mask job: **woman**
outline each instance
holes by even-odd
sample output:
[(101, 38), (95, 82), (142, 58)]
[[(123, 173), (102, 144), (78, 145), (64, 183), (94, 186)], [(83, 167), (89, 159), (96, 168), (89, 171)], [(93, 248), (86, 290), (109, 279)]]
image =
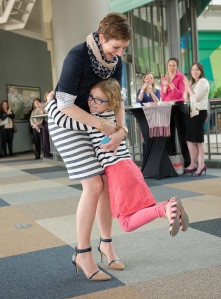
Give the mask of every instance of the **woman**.
[(34, 148), (35, 154), (35, 159), (40, 159), (41, 151), (41, 140), (42, 138), (41, 133), (42, 135), (41, 131), (43, 119), (43, 117), (33, 117), (35, 116), (44, 114), (44, 110), (42, 106), (41, 100), (39, 98), (35, 98), (33, 101), (33, 110), (31, 113), (30, 122), (33, 132), (33, 141), (35, 149)]
[[(50, 140), (48, 126), (48, 121), (47, 116), (43, 118), (42, 125), (42, 134), (43, 148), (44, 156), (45, 158), (49, 158), (53, 157), (53, 156), (50, 151), (51, 151), (50, 146)], [(47, 101), (47, 96), (50, 92), (51, 91), (46, 91), (44, 95), (44, 106)], [(44, 109), (43, 112), (45, 114), (47, 113)]]
[(184, 105), (184, 93), (185, 89), (184, 80), (184, 75), (177, 70), (179, 62), (177, 58), (172, 57), (168, 61), (167, 65), (168, 73), (164, 76), (161, 77), (161, 90), (160, 95), (162, 100), (167, 102), (171, 102), (173, 104), (171, 112), (170, 127), (171, 135), (167, 143), (168, 154), (171, 155), (175, 154), (177, 152), (176, 147), (175, 136), (176, 128), (177, 130), (178, 138), (181, 150), (184, 160), (184, 166), (187, 167), (190, 162), (190, 158), (186, 142), (185, 141), (186, 128), (187, 118), (187, 114), (186, 109)]
[(151, 72), (149, 72), (145, 74), (143, 78), (143, 84), (142, 88), (138, 90), (136, 102), (141, 104), (143, 107), (143, 103), (154, 102), (158, 102), (160, 99), (160, 93), (159, 89), (156, 89), (155, 86), (155, 81), (154, 74)]
[(186, 135), (186, 140), (190, 155), (191, 160), (190, 165), (186, 168), (184, 170), (185, 173), (194, 173), (194, 176), (200, 176), (207, 168), (204, 161), (204, 149), (203, 145), (204, 139), (204, 124), (207, 118), (208, 103), (208, 99), (210, 88), (208, 80), (205, 78), (203, 65), (198, 62), (192, 65), (191, 72), (191, 78), (190, 82), (185, 76), (184, 82), (186, 87), (186, 91), (187, 97), (190, 102), (190, 114), (188, 118), (187, 128)]
[(7, 123), (4, 124), (1, 129), (2, 148), (3, 150), (4, 156), (7, 156), (7, 143), (8, 145), (9, 156), (13, 156), (13, 140), (14, 132), (13, 125), (14, 127), (13, 120), (16, 117), (10, 107), (9, 109), (8, 101), (2, 101), (1, 105), (0, 106), (0, 119), (3, 120), (7, 120)]
[[(117, 79), (120, 83), (122, 74), (122, 62), (121, 57), (128, 45), (132, 35), (132, 30), (127, 19), (124, 15), (117, 13), (110, 13), (100, 22), (98, 31), (94, 32), (88, 36), (85, 42), (71, 49), (64, 61), (61, 75), (56, 90), (56, 95), (58, 107), (62, 112), (75, 120), (87, 125), (97, 128), (106, 135), (111, 137), (111, 141), (102, 147), (104, 151), (108, 151), (113, 150), (115, 154), (121, 141), (125, 136), (125, 132), (123, 128), (117, 131), (113, 122), (108, 122), (104, 119), (96, 117), (90, 114), (86, 96), (90, 91), (91, 87), (99, 81), (110, 77)], [(104, 178), (102, 178), (103, 170), (99, 162), (95, 156), (94, 150), (87, 131), (77, 131), (61, 128), (49, 117), (49, 132), (54, 144), (61, 156), (67, 168), (71, 180), (80, 180), (82, 185), (83, 189), (77, 211), (77, 235), (78, 239), (77, 254), (75, 262), (84, 272), (87, 278), (93, 280), (108, 280), (112, 278), (100, 270), (94, 261), (91, 249), (90, 237), (95, 215), (96, 214), (102, 240), (100, 245), (100, 249), (107, 257), (109, 265), (113, 269), (124, 269), (124, 264), (120, 261), (115, 252), (111, 240), (111, 236), (112, 218), (108, 193), (106, 183)], [(120, 108), (116, 114), (117, 125), (124, 127), (125, 121), (124, 103), (122, 101)]]

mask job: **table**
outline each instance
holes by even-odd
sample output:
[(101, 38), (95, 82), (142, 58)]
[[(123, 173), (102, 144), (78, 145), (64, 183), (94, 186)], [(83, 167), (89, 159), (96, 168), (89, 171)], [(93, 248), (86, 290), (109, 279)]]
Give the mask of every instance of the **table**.
[[(133, 115), (136, 119), (138, 123), (144, 139), (143, 160), (141, 170), (145, 178), (152, 177), (150, 178), (162, 179), (166, 177), (173, 177), (178, 176), (173, 167), (168, 155), (166, 145), (166, 136), (154, 137), (150, 138), (149, 127), (148, 122), (142, 107), (125, 107), (125, 110)], [(156, 107), (156, 113), (158, 112), (159, 108)]]

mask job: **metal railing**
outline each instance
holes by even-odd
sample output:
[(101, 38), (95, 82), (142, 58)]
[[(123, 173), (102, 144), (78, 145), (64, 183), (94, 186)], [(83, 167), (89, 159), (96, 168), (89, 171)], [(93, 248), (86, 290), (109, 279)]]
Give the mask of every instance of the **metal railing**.
[[(217, 160), (217, 159), (221, 160), (221, 99), (210, 99), (210, 109), (208, 117), (206, 122), (204, 126), (205, 135), (204, 136), (204, 142), (205, 158), (209, 161)], [(140, 132), (139, 127), (133, 115), (126, 110), (126, 119), (129, 130), (128, 134), (126, 138), (127, 144), (128, 147), (133, 160), (139, 163), (142, 161), (142, 153), (143, 149), (142, 142), (142, 137)]]
[[(209, 115), (205, 124), (205, 137), (204, 135), (205, 143), (204, 141), (205, 158), (209, 161), (220, 159), (221, 161), (221, 99), (210, 99), (210, 111)], [(126, 110), (126, 123), (129, 130), (126, 138), (126, 142), (132, 158), (137, 164), (141, 163), (143, 158), (142, 155), (143, 149), (142, 136), (137, 122), (133, 115)], [(51, 152), (55, 161), (62, 161), (61, 157), (54, 146), (52, 141), (50, 139), (51, 147)]]

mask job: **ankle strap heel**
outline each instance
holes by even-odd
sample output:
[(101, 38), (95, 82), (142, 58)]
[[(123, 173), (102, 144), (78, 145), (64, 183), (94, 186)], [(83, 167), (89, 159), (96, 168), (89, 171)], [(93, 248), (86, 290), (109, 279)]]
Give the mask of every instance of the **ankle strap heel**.
[[(123, 270), (125, 269), (125, 265), (124, 264), (120, 259), (116, 259), (115, 261), (115, 259), (110, 262), (108, 261), (109, 265), (110, 268), (116, 270)], [(107, 255), (103, 252), (102, 252), (100, 248), (101, 242), (109, 243), (112, 242), (112, 238), (108, 239), (103, 239), (101, 236), (100, 238), (100, 242), (98, 248), (99, 253), (100, 251), (101, 257), (101, 261), (103, 264), (103, 258), (106, 257), (107, 259), (108, 260), (108, 259)]]
[(76, 246), (75, 248), (75, 255), (72, 256), (72, 261), (75, 267), (76, 271), (76, 275), (78, 275), (78, 269), (80, 268), (84, 273), (86, 277), (90, 280), (99, 281), (110, 280), (111, 278), (112, 277), (108, 275), (102, 271), (98, 269), (98, 270), (91, 275), (89, 276), (86, 275), (83, 269), (80, 265), (77, 264), (76, 260), (77, 254), (86, 253), (92, 251), (92, 249), (91, 247), (84, 249), (78, 249)]

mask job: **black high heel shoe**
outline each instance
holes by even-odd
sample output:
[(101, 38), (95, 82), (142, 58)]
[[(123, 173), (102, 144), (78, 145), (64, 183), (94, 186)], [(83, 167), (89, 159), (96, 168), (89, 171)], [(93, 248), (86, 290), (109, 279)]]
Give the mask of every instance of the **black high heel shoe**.
[[(112, 269), (117, 270), (124, 270), (125, 268), (125, 267), (124, 263), (120, 260), (113, 260), (109, 263), (109, 267)], [(112, 238), (110, 239), (104, 239), (100, 237), (100, 242), (98, 248), (99, 253), (100, 251), (101, 257), (101, 261), (103, 264), (103, 257), (106, 257), (107, 258), (106, 254), (104, 253), (100, 250), (100, 246), (101, 242), (112, 242)]]
[(196, 177), (198, 176), (202, 176), (201, 175), (204, 171), (206, 175), (207, 166), (205, 164), (204, 166), (199, 173), (196, 172), (192, 175)]
[(81, 266), (76, 263), (76, 258), (78, 253), (82, 253), (89, 252), (93, 249), (90, 247), (91, 248), (82, 249), (78, 249), (76, 246), (75, 249), (76, 255), (73, 255), (72, 257), (72, 261), (75, 266), (76, 271), (76, 275), (78, 275), (78, 269), (80, 268), (84, 273), (87, 278), (88, 279), (94, 281), (100, 281), (109, 280), (112, 278), (101, 270), (98, 270), (89, 277), (86, 275), (84, 271), (81, 267)]

